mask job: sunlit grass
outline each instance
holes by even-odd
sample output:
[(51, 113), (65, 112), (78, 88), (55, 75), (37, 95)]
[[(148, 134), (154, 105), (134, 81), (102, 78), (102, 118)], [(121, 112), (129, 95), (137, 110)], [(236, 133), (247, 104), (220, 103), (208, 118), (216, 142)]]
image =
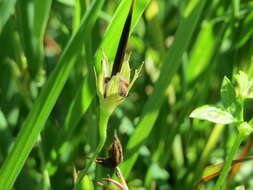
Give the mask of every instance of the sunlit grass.
[[(205, 167), (210, 164), (222, 163), (230, 151), (236, 131), (233, 127), (224, 127), (207, 122), (189, 118), (190, 113), (196, 108), (205, 104), (220, 105), (219, 90), (225, 75), (234, 83), (233, 75), (241, 70), (253, 77), (252, 50), (253, 3), (249, 1), (228, 1), (222, 0), (208, 1), (202, 0), (180, 1), (136, 0), (127, 51), (130, 56), (130, 68), (137, 69), (144, 62), (142, 71), (124, 102), (112, 113), (107, 127), (106, 144), (99, 156), (105, 158), (116, 130), (124, 151), (124, 161), (119, 165), (129, 189), (161, 189), (165, 190), (176, 189), (193, 189), (200, 180)], [(0, 152), (0, 190), (14, 189), (72, 189), (78, 173), (86, 167), (95, 151), (99, 141), (98, 127), (99, 115), (99, 102), (96, 90), (96, 77), (94, 73), (101, 71), (101, 61), (103, 54), (107, 56), (111, 65), (114, 60), (123, 26), (131, 4), (130, 0), (117, 0), (113, 1), (95, 0), (90, 1), (74, 0), (70, 1), (62, 0), (44, 0), (19, 2), (14, 0), (4, 0), (0, 5)], [(81, 182), (83, 189), (100, 189), (96, 182), (107, 176), (114, 177), (114, 170), (106, 168), (94, 163)], [(233, 189), (241, 184), (247, 189), (251, 189), (253, 168), (248, 162), (242, 164), (235, 178), (232, 174), (226, 181), (227, 189)], [(251, 155), (251, 137), (247, 137), (239, 148), (238, 154)], [(252, 116), (252, 100), (245, 103), (244, 117), (247, 122)], [(213, 189), (217, 178), (198, 185), (205, 189)], [(73, 172), (77, 175), (73, 179)]]

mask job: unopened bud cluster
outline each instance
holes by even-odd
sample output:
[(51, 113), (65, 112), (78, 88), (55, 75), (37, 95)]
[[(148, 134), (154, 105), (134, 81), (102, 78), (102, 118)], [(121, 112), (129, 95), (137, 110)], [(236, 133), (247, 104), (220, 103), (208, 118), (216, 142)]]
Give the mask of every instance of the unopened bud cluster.
[(104, 55), (104, 57), (102, 61), (102, 72), (98, 75), (97, 80), (97, 88), (100, 104), (106, 110), (111, 113), (127, 96), (130, 89), (137, 78), (141, 69), (141, 68), (136, 71), (135, 72), (133, 77), (132, 80), (130, 79), (131, 71), (128, 60), (124, 61), (121, 70), (115, 75), (110, 76), (110, 68), (108, 60)]

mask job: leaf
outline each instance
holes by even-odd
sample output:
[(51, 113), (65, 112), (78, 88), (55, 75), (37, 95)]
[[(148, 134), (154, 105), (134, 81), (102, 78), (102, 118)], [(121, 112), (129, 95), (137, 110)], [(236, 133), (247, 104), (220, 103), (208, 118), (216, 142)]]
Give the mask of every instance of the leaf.
[(243, 46), (252, 36), (253, 32), (253, 26), (252, 28), (253, 20), (253, 12), (250, 12), (245, 18), (242, 22), (243, 22), (242, 24), (242, 28), (240, 30), (240, 34), (238, 38), (239, 41), (237, 42), (236, 46), (239, 48)]
[(3, 28), (9, 18), (14, 11), (15, 5), (17, 0), (4, 0), (0, 2), (0, 19), (1, 17), (0, 22), (0, 35), (1, 33)]
[(195, 43), (191, 57), (188, 64), (187, 65), (186, 80), (189, 82), (195, 80), (199, 75), (205, 71), (207, 67), (211, 64), (211, 60), (214, 52), (215, 52), (215, 45), (218, 35), (213, 33), (214, 28), (214, 24), (210, 22), (206, 22), (201, 26), (201, 30)]
[(111, 77), (121, 71), (122, 64), (124, 60), (126, 48), (128, 41), (131, 26), (133, 10), (135, 2), (135, 0), (132, 0), (131, 6), (126, 20), (124, 25), (122, 33), (120, 39), (116, 54), (114, 61), (112, 70)]
[(39, 0), (35, 1), (30, 1), (18, 2), (17, 10), (19, 10), (17, 13), (17, 19), (19, 23), (20, 30), (22, 31), (24, 46), (25, 53), (28, 63), (28, 67), (29, 73), (32, 77), (37, 79), (37, 81), (42, 82), (44, 81), (44, 77), (41, 71), (43, 65), (44, 57), (44, 35), (48, 21), (51, 7), (52, 0)]
[(203, 106), (202, 106), (194, 110), (190, 115), (190, 117), (195, 118), (206, 120), (210, 121), (211, 122), (222, 124), (229, 124), (235, 122), (235, 120), (233, 116), (228, 112), (224, 111), (219, 108), (207, 105)]
[[(127, 0), (122, 0), (114, 15), (113, 16), (112, 21), (108, 27), (105, 33), (104, 38), (96, 54), (96, 69), (100, 71), (100, 65), (102, 57), (102, 51), (104, 51), (105, 55), (109, 58), (109, 62), (113, 60), (116, 54), (116, 49), (117, 49), (120, 38), (123, 28), (125, 20), (127, 17), (129, 9), (131, 5), (131, 1)], [(141, 17), (143, 12), (151, 0), (137, 0), (135, 3), (131, 27), (130, 33), (130, 35), (133, 30)]]
[[(68, 137), (65, 138), (65, 135), (62, 135), (60, 142), (61, 142), (70, 136), (75, 129), (78, 123), (81, 119), (83, 115), (89, 107), (94, 97), (96, 92), (96, 88), (94, 82), (95, 80), (92, 72), (89, 72), (87, 78), (80, 84), (78, 94), (74, 98), (73, 102), (69, 108), (68, 107), (68, 112), (66, 118), (64, 122), (64, 133), (66, 133)], [(126, 8), (126, 4), (128, 3), (130, 8), (131, 1), (127, 0), (122, 0), (113, 17), (112, 21), (109, 25), (105, 34), (102, 42), (97, 50), (95, 58), (97, 64), (101, 64), (102, 54), (103, 50), (106, 56), (116, 54), (117, 45), (118, 45), (120, 37), (122, 30), (119, 30), (119, 28), (123, 28), (124, 22), (126, 19), (128, 12)], [(134, 15), (132, 21), (133, 24), (131, 30), (135, 27), (150, 0), (138, 0), (135, 5)]]
[(11, 189), (18, 175), (23, 167), (26, 160), (34, 145), (37, 140), (39, 135), (45, 124), (62, 90), (64, 85), (67, 80), (70, 73), (74, 65), (77, 52), (80, 51), (82, 44), (84, 35), (87, 31), (87, 29), (91, 29), (97, 18), (99, 10), (100, 10), (105, 0), (94, 0), (91, 6), (84, 16), (77, 32), (69, 41), (53, 72), (51, 74), (48, 80), (43, 87), (40, 94), (25, 121), (24, 122), (12, 149), (8, 156), (4, 162), (0, 170), (0, 189), (5, 190)]
[(235, 78), (239, 88), (239, 96), (246, 98), (248, 96), (249, 86), (249, 79), (247, 75), (248, 74), (246, 74), (242, 71), (240, 71), (239, 74), (235, 75)]
[(82, 182), (81, 187), (82, 185), (82, 189), (93, 190), (94, 190), (94, 186), (92, 181), (88, 175), (85, 175), (84, 178), (83, 177), (81, 184)]
[(222, 86), (221, 89), (221, 99), (223, 104), (225, 108), (229, 108), (234, 102), (235, 104), (236, 98), (236, 94), (233, 86), (230, 80), (225, 76), (223, 80)]
[(128, 176), (132, 168), (138, 157), (138, 151), (141, 146), (150, 134), (157, 118), (159, 114), (160, 109), (164, 101), (165, 97), (165, 93), (170, 83), (172, 78), (176, 73), (181, 63), (181, 59), (184, 52), (186, 51), (196, 27), (206, 1), (204, 0), (199, 0), (197, 4), (194, 8), (189, 16), (184, 17), (178, 28), (174, 38), (174, 42), (167, 52), (165, 60), (162, 66), (160, 75), (155, 84), (153, 92), (147, 101), (143, 109), (142, 116), (138, 125), (133, 135), (131, 136), (127, 145), (127, 154), (128, 158), (121, 164), (122, 170), (125, 176)]
[(253, 129), (253, 118), (251, 118), (251, 119), (248, 123)]
[(224, 77), (221, 89), (220, 91), (221, 95), (221, 100), (223, 105), (226, 110), (227, 111), (231, 113), (234, 117), (239, 119), (242, 108), (241, 104), (238, 101), (236, 97), (236, 94), (235, 89), (231, 81), (226, 77)]
[(251, 125), (246, 122), (242, 122), (241, 124), (237, 126), (238, 130), (242, 135), (243, 133), (243, 136), (249, 136), (253, 131), (253, 129)]

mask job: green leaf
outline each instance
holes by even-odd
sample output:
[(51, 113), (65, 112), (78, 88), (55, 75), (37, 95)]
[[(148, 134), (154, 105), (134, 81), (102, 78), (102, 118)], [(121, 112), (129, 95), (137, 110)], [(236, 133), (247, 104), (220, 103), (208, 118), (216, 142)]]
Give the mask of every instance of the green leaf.
[(124, 61), (120, 72), (120, 76), (124, 78), (126, 81), (130, 82), (130, 77), (131, 69), (130, 71), (129, 61), (127, 60), (128, 61)]
[(233, 116), (239, 119), (242, 108), (241, 104), (238, 101), (236, 97), (236, 93), (233, 85), (231, 81), (226, 77), (224, 77), (221, 89), (220, 91), (221, 95), (221, 100), (223, 105), (226, 110), (226, 111), (230, 112)]
[[(89, 107), (95, 95), (96, 91), (95, 80), (92, 72), (89, 72), (87, 77), (84, 82), (81, 83), (79, 89), (81, 89), (75, 97), (70, 107), (69, 107), (67, 115), (64, 123), (64, 127), (65, 131), (68, 131), (67, 136), (70, 136), (72, 132), (75, 128), (82, 117)], [(127, 16), (129, 9), (126, 8), (126, 3), (130, 8), (131, 1), (127, 0), (122, 0), (114, 15), (112, 20), (108, 27), (101, 44), (97, 51), (95, 58), (97, 64), (101, 63), (102, 55), (102, 51), (104, 51), (106, 56), (109, 55), (115, 55), (121, 32), (123, 31), (118, 28), (123, 28), (124, 22)], [(132, 26), (131, 30), (133, 30), (140, 18), (146, 7), (151, 0), (138, 0), (135, 5), (134, 15), (132, 21)], [(64, 137), (60, 139), (64, 140)]]
[(242, 27), (240, 30), (240, 34), (238, 38), (239, 42), (238, 40), (237, 47), (239, 48), (243, 46), (252, 36), (253, 32), (253, 26), (252, 28), (253, 22), (253, 12), (250, 12), (250, 14), (248, 14), (246, 18), (243, 20)]
[(94, 0), (91, 6), (84, 16), (78, 31), (69, 41), (53, 72), (51, 74), (48, 80), (44, 86), (39, 96), (25, 121), (24, 122), (16, 140), (14, 146), (12, 150), (3, 164), (0, 170), (0, 190), (7, 190), (11, 189), (26, 160), (34, 145), (37, 140), (39, 135), (45, 124), (55, 104), (75, 62), (75, 58), (77, 53), (81, 48), (83, 40), (82, 41), (83, 37), (87, 30), (92, 28), (97, 18), (98, 13), (102, 6), (105, 0)]
[[(108, 27), (104, 36), (102, 43), (98, 49), (96, 56), (96, 69), (100, 70), (99, 69), (99, 64), (101, 63), (102, 55), (102, 51), (104, 51), (105, 55), (109, 58), (109, 62), (113, 60), (116, 54), (116, 51), (120, 38), (123, 28), (124, 23), (128, 14), (129, 9), (131, 4), (131, 0), (122, 0), (114, 15), (113, 16), (111, 24)], [(130, 33), (131, 33), (139, 20), (143, 12), (147, 6), (149, 4), (150, 0), (137, 0), (135, 3), (135, 7), (134, 9)]]
[(248, 123), (253, 129), (253, 118), (251, 118), (251, 119)]
[(128, 157), (121, 165), (124, 175), (128, 176), (134, 164), (138, 157), (138, 151), (141, 146), (150, 134), (157, 118), (161, 107), (165, 98), (165, 93), (173, 77), (176, 73), (181, 63), (181, 59), (184, 52), (186, 51), (196, 27), (204, 6), (206, 1), (204, 0), (199, 0), (189, 16), (184, 17), (178, 28), (174, 38), (174, 42), (166, 54), (166, 57), (163, 65), (162, 66), (160, 75), (156, 82), (153, 92), (149, 98), (143, 109), (142, 117), (134, 133), (130, 138), (129, 142), (127, 145), (127, 153)]
[(59, 148), (63, 143), (65, 141), (71, 136), (75, 128), (79, 122), (82, 117), (84, 112), (88, 109), (93, 98), (95, 91), (95, 89), (90, 86), (89, 85), (89, 80), (92, 80), (88, 78), (90, 75), (82, 81), (79, 88), (75, 94), (75, 96), (72, 101), (68, 109), (68, 111), (65, 118), (63, 127), (59, 134), (58, 139), (56, 142), (56, 147)]
[(210, 121), (211, 122), (222, 124), (229, 124), (235, 122), (235, 120), (233, 116), (228, 112), (224, 111), (219, 108), (207, 105), (203, 106), (202, 106), (194, 110), (190, 115), (190, 117), (195, 118), (206, 120)]
[(15, 6), (17, 0), (4, 0), (0, 2), (0, 19), (1, 17), (0, 22), (0, 35), (5, 24), (11, 15), (12, 14), (13, 14)]
[(245, 73), (241, 71), (240, 70), (239, 74), (235, 75), (235, 79), (237, 83), (239, 88), (238, 89), (238, 96), (244, 98), (244, 99), (249, 98), (253, 99), (253, 79), (249, 79), (248, 75)]
[(235, 78), (238, 85), (239, 89), (238, 95), (241, 97), (247, 98), (249, 90), (249, 79), (247, 75), (248, 74), (246, 74), (242, 71), (240, 71), (239, 74), (235, 75)]
[(152, 174), (153, 172), (154, 179), (159, 180), (164, 180), (168, 179), (169, 175), (167, 171), (163, 168), (162, 168), (156, 163), (152, 163), (150, 167)]
[(234, 102), (235, 104), (236, 99), (236, 95), (233, 85), (229, 79), (225, 76), (223, 80), (222, 86), (221, 89), (221, 99), (223, 104), (225, 108), (229, 108)]
[[(44, 57), (44, 38), (45, 32), (49, 17), (51, 6), (52, 0), (37, 0), (35, 1), (34, 2), (34, 18), (32, 26), (32, 33), (33, 39), (32, 43), (35, 59), (33, 64), (37, 64), (38, 69), (41, 69), (43, 63)], [(33, 73), (31, 74), (35, 74), (37, 73)]]
[(195, 43), (191, 57), (187, 66), (186, 80), (190, 82), (197, 78), (211, 63), (212, 56), (215, 51), (215, 45), (217, 38), (217, 34), (214, 34), (213, 29), (214, 31), (214, 24), (210, 22), (206, 22), (201, 26), (201, 30)]
[(28, 62), (28, 66), (29, 74), (38, 81), (42, 83), (44, 82), (44, 75), (42, 69), (44, 58), (44, 36), (49, 17), (51, 6), (52, 0), (37, 0), (35, 1), (29, 1), (19, 2), (17, 7), (18, 11), (17, 20), (18, 20), (20, 29), (22, 32), (25, 54)]
[(94, 190), (94, 188), (93, 183), (88, 175), (85, 175), (84, 178), (83, 177), (81, 184), (82, 182), (81, 187), (82, 185), (82, 189), (87, 190)]
[(238, 127), (238, 129), (239, 133), (244, 134), (242, 135), (247, 136), (250, 135), (253, 131), (253, 129), (251, 125), (246, 122), (241, 123)]

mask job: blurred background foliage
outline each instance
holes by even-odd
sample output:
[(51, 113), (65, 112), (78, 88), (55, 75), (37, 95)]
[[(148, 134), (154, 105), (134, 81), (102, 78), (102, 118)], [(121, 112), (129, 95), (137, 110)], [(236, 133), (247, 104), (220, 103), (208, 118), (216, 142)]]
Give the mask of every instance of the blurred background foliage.
[[(128, 43), (128, 51), (131, 55), (130, 63), (132, 67), (137, 67), (141, 62), (145, 62), (141, 75), (136, 82), (127, 99), (115, 112), (109, 122), (107, 146), (101, 156), (105, 155), (112, 138), (114, 129), (116, 129), (124, 147), (130, 147), (136, 139), (133, 135), (138, 134), (141, 141), (136, 150), (137, 155), (131, 165), (127, 162), (123, 163), (122, 169), (131, 190), (151, 189), (149, 190), (192, 189), (200, 178), (205, 166), (212, 163), (222, 162), (230, 150), (235, 128), (212, 124), (208, 122), (188, 119), (189, 114), (194, 108), (204, 104), (216, 104), (219, 99), (219, 90), (224, 75), (232, 79), (233, 74), (243, 69), (251, 78), (253, 74), (252, 56), (253, 52), (253, 0), (216, 0), (203, 3), (203, 8), (192, 22), (184, 20), (201, 1), (171, 0), (136, 0), (136, 10), (141, 13), (145, 9), (141, 18), (135, 18), (136, 23)], [(24, 1), (2, 0), (0, 6), (0, 164), (2, 164), (13, 146), (22, 125), (43, 87), (59, 61), (60, 56), (80, 24), (80, 19), (88, 10), (91, 0), (28, 0)], [(114, 19), (115, 12), (128, 1), (112, 0), (105, 2), (93, 27), (89, 29), (82, 40), (83, 46), (76, 51), (75, 64), (61, 93), (21, 172), (14, 185), (14, 189), (71, 189), (73, 185), (73, 167), (81, 171), (97, 144), (98, 99), (94, 96), (94, 88), (86, 88), (86, 79), (94, 85), (94, 78), (89, 75), (93, 70), (96, 56), (101, 49), (111, 52), (109, 59), (113, 61), (114, 52), (113, 48), (101, 45), (108, 27), (114, 20), (117, 34), (111, 29), (108, 44), (117, 42), (124, 19), (123, 15), (119, 27)], [(253, 173), (252, 161), (244, 162), (237, 174), (228, 180), (228, 189), (235, 189), (236, 186), (243, 185), (248, 189), (253, 189), (253, 181), (251, 177)], [(83, 189), (99, 189), (96, 182), (112, 174), (112, 170), (94, 166), (83, 182)], [(158, 116), (151, 116), (150, 132), (145, 133), (145, 125), (140, 133), (136, 132), (136, 128), (145, 116), (149, 116), (152, 107)], [(157, 83), (160, 73), (168, 77), (169, 84), (159, 96), (151, 98), (155, 85), (158, 90), (161, 83)], [(173, 46), (179, 26), (184, 30), (178, 37), (184, 45), (184, 40), (189, 41), (186, 45)], [(252, 102), (248, 101), (244, 117), (249, 120), (252, 116)], [(171, 64), (169, 54), (179, 63), (173, 66), (175, 72), (165, 69), (165, 64)], [(198, 186), (202, 189), (212, 189), (215, 179)], [(242, 144), (242, 149), (252, 145), (250, 137)], [(125, 151), (125, 161), (132, 159), (131, 151)], [(147, 103), (159, 106), (147, 106)], [(247, 154), (252, 152), (248, 147)]]

